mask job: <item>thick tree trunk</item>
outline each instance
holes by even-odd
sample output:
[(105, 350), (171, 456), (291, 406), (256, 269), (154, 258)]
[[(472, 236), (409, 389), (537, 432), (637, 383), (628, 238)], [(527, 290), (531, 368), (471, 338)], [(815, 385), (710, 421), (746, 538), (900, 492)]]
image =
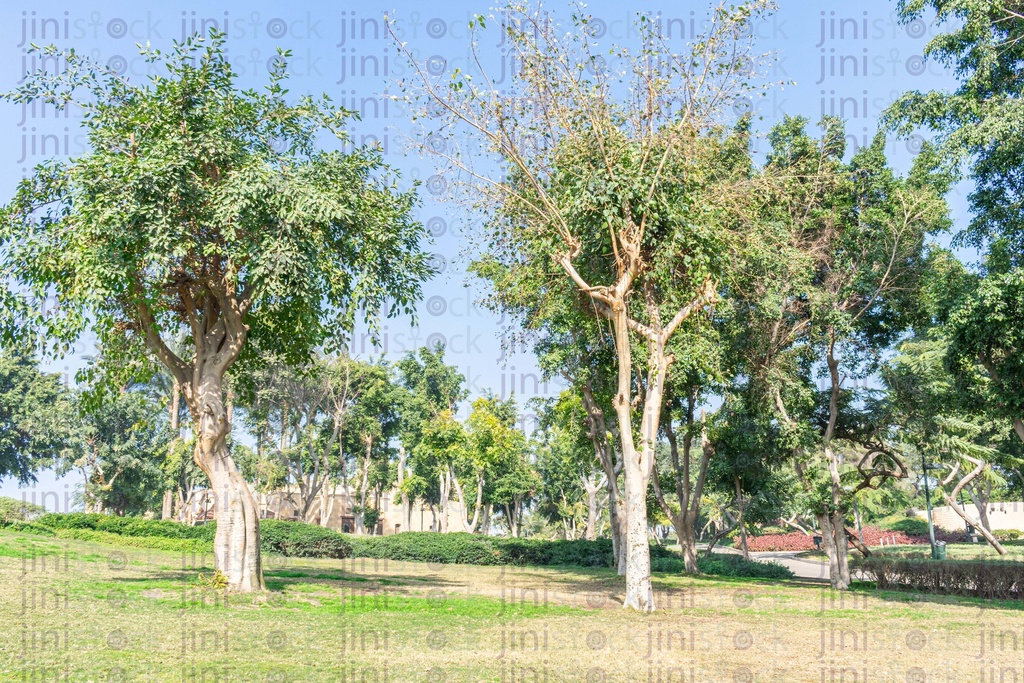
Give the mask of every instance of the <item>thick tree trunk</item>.
[(224, 402), (220, 378), (216, 375), (201, 378), (197, 399), (198, 403), (197, 442), (194, 456), (197, 464), (209, 477), (215, 502), (217, 529), (214, 543), (215, 567), (227, 578), (228, 591), (245, 592), (264, 589), (260, 552), (260, 536), (257, 505), (252, 494), (232, 459), (226, 441), (230, 433), (230, 427)]
[(991, 491), (991, 484), (987, 482), (979, 483), (975, 485), (972, 481), (972, 485), (966, 487), (974, 505), (978, 513), (978, 519), (985, 530), (991, 532), (991, 528), (988, 517), (988, 503), (990, 499)]
[(592, 473), (590, 477), (584, 480), (585, 488), (587, 499), (587, 518), (584, 536), (585, 540), (594, 540), (596, 537), (596, 532), (599, 512), (598, 495), (598, 490), (599, 486), (596, 481), (596, 474)]
[(407, 494), (403, 489), (403, 485), (405, 481), (405, 473), (407, 458), (407, 454), (404, 446), (399, 446), (399, 460), (397, 474), (397, 484), (400, 496), (402, 515), (402, 524), (401, 531), (404, 532), (411, 530), (412, 512), (412, 505)]
[(173, 492), (169, 489), (164, 491), (162, 505), (161, 520), (168, 520), (172, 518), (173, 514)]
[(639, 449), (635, 446), (633, 434), (631, 391), (632, 381), (632, 361), (625, 302), (619, 302), (613, 320), (618, 367), (617, 393), (614, 402), (621, 440), (625, 489), (626, 523), (626, 593), (623, 606), (643, 612), (654, 611), (655, 607), (650, 571), (650, 549), (648, 541), (647, 490), (654, 462), (654, 452), (668, 363), (662, 343), (650, 344), (649, 368), (639, 435), (642, 440)]
[(823, 547), (827, 555), (829, 566), (830, 584), (833, 589), (840, 590), (848, 589), (850, 581), (847, 547), (847, 537), (844, 520), (842, 514), (818, 514), (817, 518), (823, 541)]
[(673, 523), (684, 560), (684, 568), (687, 573), (696, 573), (698, 569), (697, 565), (696, 546), (697, 541), (695, 525), (697, 516), (689, 511), (674, 518)]
[(734, 480), (736, 495), (736, 499), (738, 511), (738, 525), (740, 533), (741, 543), (741, 550), (744, 560), (750, 560), (745, 528), (745, 504), (742, 495), (741, 482), (739, 476), (736, 476)]

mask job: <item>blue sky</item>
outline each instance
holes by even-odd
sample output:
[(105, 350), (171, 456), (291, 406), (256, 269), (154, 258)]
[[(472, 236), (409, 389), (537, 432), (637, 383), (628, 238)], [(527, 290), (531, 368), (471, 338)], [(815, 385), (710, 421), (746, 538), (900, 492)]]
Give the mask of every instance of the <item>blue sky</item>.
[[(355, 140), (381, 142), (388, 162), (401, 169), (406, 179), (428, 180), (435, 172), (431, 161), (405, 152), (401, 138), (415, 131), (396, 106), (383, 97), (405, 66), (384, 30), (383, 13), (395, 17), (408, 45), (419, 58), (439, 58), (448, 72), (466, 60), (468, 20), (475, 14), (491, 15), (490, 4), (457, 0), (440, 6), (406, 1), (397, 3), (261, 2), (184, 3), (128, 2), (61, 3), (9, 1), (0, 10), (0, 90), (11, 90), (27, 70), (39, 67), (25, 51), (31, 42), (71, 47), (141, 80), (146, 70), (135, 44), (148, 42), (161, 49), (185, 35), (214, 26), (227, 32), (229, 54), (244, 86), (263, 84), (277, 47), (292, 49), (290, 89), (295, 93), (328, 94), (337, 101), (362, 112), (363, 120), (353, 125)], [(936, 29), (925, 20), (901, 27), (895, 17), (895, 1), (852, 3), (781, 0), (777, 13), (757, 25), (758, 50), (776, 52), (778, 60), (769, 80), (793, 82), (754, 104), (761, 131), (788, 113), (817, 120), (825, 113), (847, 118), (848, 147), (870, 142), (882, 109), (904, 90), (950, 87), (952, 80), (940, 67), (921, 60), (923, 48)], [(435, 239), (429, 248), (443, 273), (427, 284), (417, 326), (402, 318), (386, 322), (380, 347), (374, 347), (363, 330), (356, 329), (352, 351), (362, 356), (383, 354), (393, 359), (427, 342), (442, 341), (448, 347), (448, 358), (466, 375), (472, 395), (515, 392), (521, 400), (558, 393), (558, 384), (543, 382), (530, 352), (505, 353), (501, 345), (510, 323), (480, 307), (481, 289), (465, 279), (467, 233), (460, 210), (439, 201), (424, 187), (420, 217)], [(7, 131), (0, 161), (0, 195), (10, 196), (19, 179), (45, 158), (80, 154), (85, 142), (74, 118), (55, 117), (53, 112), (0, 103), (0, 130)], [(702, 2), (601, 2), (587, 4), (604, 42), (628, 42), (635, 38), (633, 22), (638, 11), (660, 16), (667, 34), (682, 46), (698, 28), (709, 6)], [(14, 481), (0, 482), (0, 494), (39, 499), (47, 491), (47, 505), (64, 509), (66, 494), (76, 486), (74, 478), (56, 481), (51, 473), (42, 473), (38, 485), (21, 492)], [(72, 357), (48, 362), (50, 368), (72, 378), (93, 343), (84, 337)], [(496, 61), (504, 53), (494, 21), (480, 41), (481, 51)], [(890, 156), (899, 168), (909, 166), (916, 142), (890, 142)], [(958, 226), (966, 221), (966, 203), (962, 186), (949, 197)], [(546, 2), (546, 10), (566, 20), (572, 6), (563, 2)]]

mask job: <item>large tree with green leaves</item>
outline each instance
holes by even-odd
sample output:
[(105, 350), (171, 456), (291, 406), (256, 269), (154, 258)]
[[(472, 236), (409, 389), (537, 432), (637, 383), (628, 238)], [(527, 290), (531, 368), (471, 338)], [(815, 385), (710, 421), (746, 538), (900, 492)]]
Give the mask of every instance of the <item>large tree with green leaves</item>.
[[(80, 106), (90, 150), (78, 159), (43, 163), (20, 185), (0, 224), (0, 279), (4, 282), (0, 328), (7, 339), (40, 332), (60, 352), (91, 326), (103, 350), (104, 376), (121, 383), (126, 372), (140, 374), (154, 360), (164, 365), (180, 385), (197, 436), (194, 458), (210, 479), (217, 510), (216, 564), (233, 592), (261, 589), (258, 513), (253, 497), (226, 445), (231, 427), (225, 400), (224, 374), (236, 363), (247, 363), (254, 347), (293, 363), (303, 363), (315, 347), (337, 348), (360, 309), (369, 313), (370, 323), (388, 300), (390, 313), (410, 312), (429, 268), (418, 246), (424, 230), (411, 216), (414, 196), (387, 183), (378, 149), (340, 150), (349, 140), (343, 129), (349, 113), (324, 98), (290, 97), (285, 85), (287, 52), (274, 63), (266, 91), (240, 90), (224, 49), (224, 37), (213, 33), (208, 39), (188, 38), (167, 54), (148, 48), (141, 53), (152, 66), (149, 81), (138, 85), (72, 51), (42, 50), (67, 66), (58, 73), (35, 72), (7, 99), (20, 103), (44, 102), (59, 107)], [(44, 317), (30, 302), (50, 294), (58, 299), (58, 312)], [(175, 354), (168, 342), (184, 330), (187, 352)], [(325, 140), (336, 147), (320, 149)]]
[[(773, 276), (750, 278), (736, 309), (745, 332), (738, 335), (738, 351), (752, 404), (772, 405), (792, 449), (796, 470), (807, 488), (829, 560), (832, 586), (842, 590), (849, 586), (846, 519), (852, 493), (908, 472), (897, 451), (888, 443), (883, 416), (873, 413), (865, 402), (866, 379), (878, 369), (884, 350), (921, 317), (918, 301), (922, 277), (927, 271), (926, 236), (949, 227), (943, 195), (948, 186), (948, 176), (935, 172), (936, 158), (926, 146), (905, 178), (888, 166), (882, 134), (846, 162), (842, 123), (834, 119), (823, 119), (820, 139), (808, 135), (804, 118), (788, 117), (771, 129), (771, 151), (743, 206), (744, 221), (773, 228), (760, 233), (768, 239), (761, 257), (748, 260)], [(824, 380), (821, 392), (814, 392), (815, 378)], [(844, 466), (845, 460), (853, 460), (855, 467)]]
[(956, 236), (955, 243), (985, 251), (981, 275), (965, 292), (947, 320), (947, 361), (963, 378), (974, 374), (973, 365), (981, 368), (992, 382), (991, 408), (1011, 423), (1020, 440), (1024, 441), (1024, 206), (1021, 178), (1024, 171), (1024, 77), (1024, 17), (1020, 3), (1013, 0), (900, 0), (900, 18), (907, 23), (934, 13), (933, 24), (943, 29), (926, 46), (923, 55), (953, 69), (958, 81), (953, 90), (909, 91), (890, 106), (885, 115), (885, 123), (902, 134), (933, 133), (944, 160), (975, 184), (968, 198), (972, 214), (970, 225)]
[[(470, 201), (483, 213), (489, 269), (481, 272), (497, 291), (523, 292), (515, 283), (518, 270), (545, 269), (544, 288), (529, 294), (542, 299), (550, 290), (585, 294), (589, 313), (608, 327), (616, 356), (617, 380), (613, 401), (622, 453), (626, 524), (626, 607), (653, 611), (647, 515), (647, 497), (667, 375), (674, 359), (671, 349), (672, 336), (717, 299), (723, 271), (730, 263), (728, 200), (734, 176), (748, 167), (746, 131), (728, 128), (735, 98), (753, 94), (760, 59), (751, 50), (750, 22), (756, 21), (767, 4), (755, 1), (738, 7), (713, 9), (705, 31), (685, 48), (667, 44), (652, 20), (644, 15), (637, 21), (638, 47), (597, 46), (588, 15), (578, 12), (568, 32), (539, 8), (514, 3), (502, 28), (519, 68), (511, 85), (499, 89), (485, 73), (457, 73), (445, 82), (437, 80), (403, 45), (415, 75), (408, 83), (425, 106), (423, 115), (441, 119), (434, 136), (471, 134), (499, 166), (500, 175), (483, 171), (471, 154), (461, 154), (458, 140), (432, 147), (472, 190)], [(642, 362), (633, 353), (638, 343), (644, 350)]]

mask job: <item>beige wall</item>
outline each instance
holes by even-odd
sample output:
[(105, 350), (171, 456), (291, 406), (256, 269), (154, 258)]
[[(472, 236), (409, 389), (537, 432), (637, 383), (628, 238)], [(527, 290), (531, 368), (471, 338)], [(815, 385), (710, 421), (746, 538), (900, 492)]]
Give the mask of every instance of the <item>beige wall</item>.
[[(1024, 530), (1024, 502), (999, 502), (988, 504), (988, 516), (990, 527), (994, 530), (1011, 529)], [(965, 531), (965, 522), (950, 506), (934, 507), (932, 511), (934, 525), (950, 531)], [(966, 502), (964, 510), (969, 518), (978, 519), (978, 510), (972, 503)], [(925, 510), (915, 510), (917, 516), (923, 519), (927, 519)]]

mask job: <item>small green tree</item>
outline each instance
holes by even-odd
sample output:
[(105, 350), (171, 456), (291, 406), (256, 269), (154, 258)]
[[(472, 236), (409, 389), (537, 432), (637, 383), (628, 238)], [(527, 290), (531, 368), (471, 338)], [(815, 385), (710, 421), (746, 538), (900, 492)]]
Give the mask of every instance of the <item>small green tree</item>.
[[(58, 73), (36, 72), (7, 98), (16, 102), (81, 107), (90, 150), (77, 160), (44, 162), (21, 185), (0, 221), (0, 279), (3, 283), (0, 330), (8, 340), (39, 332), (59, 354), (91, 326), (103, 351), (104, 377), (123, 385), (127, 374), (141, 375), (154, 360), (164, 365), (180, 385), (196, 434), (195, 460), (210, 479), (217, 510), (216, 564), (233, 592), (263, 589), (256, 504), (226, 445), (231, 427), (225, 399), (224, 375), (235, 363), (247, 364), (260, 353), (275, 353), (289, 363), (302, 364), (319, 345), (335, 351), (362, 306), (373, 325), (378, 311), (390, 300), (389, 313), (411, 312), (429, 268), (418, 246), (424, 230), (409, 214), (415, 198), (381, 179), (385, 169), (377, 149), (319, 150), (320, 134), (326, 132), (341, 146), (349, 141), (343, 129), (349, 113), (324, 99), (302, 97), (291, 103), (285, 85), (287, 52), (274, 63), (267, 91), (239, 90), (225, 53), (223, 36), (213, 33), (209, 39), (188, 38), (167, 54), (148, 48), (141, 53), (154, 66), (147, 84), (137, 85), (72, 51), (42, 50), (67, 67)], [(47, 294), (60, 302), (55, 314), (45, 316), (30, 305)], [(179, 356), (168, 343), (184, 331), (187, 351)]]
[(0, 479), (14, 475), (22, 484), (35, 481), (35, 471), (55, 464), (70, 445), (73, 425), (73, 405), (70, 394), (62, 385), (60, 375), (41, 372), (34, 357), (26, 347), (19, 345), (6, 347), (0, 350)]

